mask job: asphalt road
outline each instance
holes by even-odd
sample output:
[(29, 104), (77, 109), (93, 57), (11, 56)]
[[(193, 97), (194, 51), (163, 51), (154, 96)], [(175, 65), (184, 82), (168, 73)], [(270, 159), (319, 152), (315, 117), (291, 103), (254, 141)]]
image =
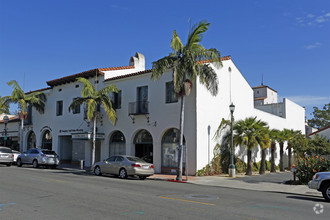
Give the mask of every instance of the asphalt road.
[(295, 194), (275, 193), (217, 187), (203, 186), (186, 183), (176, 183), (164, 181), (131, 179), (123, 180), (113, 177), (95, 176), (79, 172), (71, 172), (66, 170), (36, 169), (29, 167), (8, 167), (0, 165), (0, 220), (19, 219), (71, 219), (158, 219), (283, 219), (329, 219), (330, 205), (319, 197), (305, 196)]

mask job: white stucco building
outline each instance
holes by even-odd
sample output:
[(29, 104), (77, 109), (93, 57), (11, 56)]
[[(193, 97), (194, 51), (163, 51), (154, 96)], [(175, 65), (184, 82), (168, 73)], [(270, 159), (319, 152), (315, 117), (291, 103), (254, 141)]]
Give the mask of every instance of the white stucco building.
[[(176, 172), (176, 148), (179, 136), (179, 121), (180, 103), (173, 93), (172, 72), (165, 73), (159, 81), (151, 81), (151, 70), (145, 70), (145, 60), (142, 54), (136, 53), (136, 55), (130, 58), (129, 66), (103, 68), (95, 69), (49, 81), (47, 83), (49, 87), (38, 91), (44, 92), (48, 96), (43, 115), (33, 109), (30, 119), (31, 123), (25, 126), (23, 151), (34, 146), (42, 148), (50, 148), (56, 151), (62, 160), (70, 162), (85, 160), (87, 167), (91, 162), (91, 141), (92, 123), (87, 122), (84, 105), (74, 111), (69, 112), (68, 108), (73, 99), (80, 96), (82, 85), (76, 81), (76, 77), (85, 77), (100, 88), (114, 83), (120, 91), (118, 94), (110, 94), (116, 110), (118, 120), (115, 126), (111, 124), (102, 107), (100, 111), (101, 116), (97, 123), (97, 135), (96, 160), (105, 159), (114, 154), (136, 155), (154, 163), (156, 173), (171, 173)], [(193, 176), (197, 170), (202, 168), (213, 158), (213, 148), (218, 141), (212, 138), (220, 123), (222, 118), (230, 119), (229, 104), (234, 103), (236, 107), (234, 114), (236, 120), (254, 116), (267, 122), (271, 128), (283, 129), (284, 128), (305, 131), (305, 109), (286, 98), (279, 104), (276, 91), (270, 88), (270, 92), (276, 92), (269, 97), (268, 93), (269, 87), (262, 87), (260, 93), (266, 88), (266, 93), (261, 95), (268, 101), (255, 107), (255, 97), (256, 89), (252, 89), (229, 56), (222, 58), (223, 66), (218, 69), (211, 64), (218, 76), (219, 82), (219, 90), (218, 95), (214, 97), (200, 84), (198, 79), (194, 82), (192, 92), (185, 100), (185, 117), (184, 130), (185, 144), (188, 150), (188, 173)], [(242, 148), (237, 148), (236, 153), (246, 160), (246, 150)], [(258, 161), (260, 156), (257, 147), (254, 153), (254, 160)], [(280, 155), (278, 150), (276, 155)]]

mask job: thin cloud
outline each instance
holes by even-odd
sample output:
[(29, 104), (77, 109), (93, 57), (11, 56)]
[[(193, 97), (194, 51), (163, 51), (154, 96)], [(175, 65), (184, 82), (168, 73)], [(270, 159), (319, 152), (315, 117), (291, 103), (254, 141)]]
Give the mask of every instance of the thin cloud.
[(329, 22), (330, 20), (330, 12), (326, 12), (319, 15), (315, 15), (310, 13), (302, 17), (298, 17), (296, 18), (296, 22), (301, 26), (321, 26), (325, 23)]
[(311, 50), (322, 46), (322, 43), (316, 42), (313, 44), (312, 44), (304, 46), (306, 50)]
[(330, 102), (330, 97), (322, 96), (289, 96), (288, 99), (302, 106), (312, 106), (325, 104)]

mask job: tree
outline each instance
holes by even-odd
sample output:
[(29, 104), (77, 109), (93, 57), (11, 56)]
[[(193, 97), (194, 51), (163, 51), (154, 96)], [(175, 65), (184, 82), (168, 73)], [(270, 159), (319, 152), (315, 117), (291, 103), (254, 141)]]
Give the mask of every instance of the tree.
[(259, 145), (264, 147), (265, 141), (265, 133), (260, 131), (265, 128), (267, 124), (264, 122), (260, 120), (256, 120), (256, 117), (250, 117), (243, 120), (241, 120), (235, 123), (234, 128), (235, 135), (234, 136), (234, 143), (237, 145), (245, 146), (247, 149), (247, 160), (248, 158), (247, 164), (246, 175), (252, 175), (252, 152), (253, 148)]
[(279, 132), (278, 136), (278, 140), (280, 147), (280, 161), (279, 165), (280, 167), (280, 171), (284, 171), (284, 160), (283, 162), (284, 156), (283, 157), (284, 149), (284, 141), (286, 141), (286, 137), (284, 132), (283, 131), (283, 130)]
[(322, 110), (317, 107), (313, 107), (314, 110), (312, 114), (313, 114), (313, 118), (309, 120), (308, 121), (308, 125), (319, 129), (330, 126), (330, 103), (324, 105), (323, 110)]
[(114, 85), (110, 85), (98, 91), (87, 79), (80, 77), (76, 81), (83, 83), (83, 87), (81, 91), (82, 98), (81, 96), (73, 100), (69, 107), (69, 111), (75, 109), (76, 106), (80, 106), (84, 103), (86, 103), (87, 109), (87, 117), (89, 121), (93, 120), (93, 134), (92, 157), (92, 166), (95, 162), (95, 155), (96, 133), (96, 126), (98, 114), (97, 110), (98, 106), (103, 106), (108, 117), (113, 124), (117, 123), (116, 122), (116, 113), (112, 106), (112, 103), (109, 96), (109, 92), (118, 92), (118, 88)]
[(260, 139), (259, 144), (259, 145), (261, 149), (261, 162), (259, 172), (259, 174), (265, 174), (265, 167), (266, 153), (266, 149), (270, 147), (270, 140), (269, 133), (269, 129), (267, 126), (266, 128), (267, 124), (268, 123), (260, 121), (260, 125), (259, 123), (260, 128), (257, 132)]
[(45, 94), (41, 92), (37, 92), (25, 93), (24, 92), (19, 85), (15, 80), (13, 80), (6, 83), (13, 88), (13, 90), (10, 96), (3, 97), (10, 103), (14, 103), (19, 105), (18, 106), (21, 111), (20, 119), (21, 119), (20, 141), (20, 150), (23, 151), (23, 138), (24, 118), (26, 117), (27, 113), (27, 108), (28, 106), (35, 107), (36, 109), (39, 113), (43, 113), (44, 111), (45, 103), (47, 99)]
[(6, 97), (1, 97), (0, 95), (0, 114), (4, 113), (5, 114), (9, 114), (9, 104), (5, 98)]
[(295, 131), (292, 129), (283, 129), (283, 134), (285, 138), (286, 142), (287, 140), (288, 157), (288, 169), (290, 169), (292, 164), (292, 143), (294, 140), (296, 136), (299, 132), (300, 131)]
[(181, 103), (180, 118), (180, 137), (178, 159), (179, 157), (178, 165), (177, 180), (182, 180), (182, 155), (184, 120), (184, 97), (189, 95), (192, 88), (192, 82), (198, 77), (201, 84), (205, 86), (214, 96), (218, 93), (218, 80), (217, 75), (209, 63), (211, 62), (218, 68), (221, 64), (221, 58), (220, 53), (215, 49), (205, 49), (200, 43), (205, 32), (206, 32), (211, 24), (204, 21), (193, 26), (189, 32), (187, 41), (185, 45), (183, 45), (175, 29), (173, 33), (171, 43), (172, 53), (152, 63), (152, 74), (151, 79), (155, 81), (159, 79), (167, 70), (171, 70), (174, 84), (174, 91), (180, 99)]
[(271, 141), (271, 147), (270, 145), (271, 151), (271, 168), (270, 172), (276, 172), (275, 159), (276, 142), (277, 140), (278, 142), (279, 137), (279, 133), (280, 131), (276, 129), (271, 129), (269, 133), (269, 137)]

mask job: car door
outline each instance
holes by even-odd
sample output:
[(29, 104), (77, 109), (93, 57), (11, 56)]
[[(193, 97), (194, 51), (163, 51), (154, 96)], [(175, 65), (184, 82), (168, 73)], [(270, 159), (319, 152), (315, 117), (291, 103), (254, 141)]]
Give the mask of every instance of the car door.
[(101, 170), (103, 173), (107, 173), (111, 174), (113, 173), (112, 170), (113, 163), (115, 162), (116, 158), (116, 156), (111, 156), (110, 158), (106, 159), (105, 163), (104, 164), (101, 168)]
[(21, 158), (22, 163), (28, 163), (29, 160), (28, 159), (30, 154), (32, 150), (31, 149), (29, 150), (28, 151), (23, 153), (20, 158)]
[(27, 161), (28, 159), (27, 163), (32, 164), (32, 163), (35, 157), (36, 158), (38, 156), (39, 152), (37, 149), (32, 149), (28, 155), (27, 157)]
[(113, 174), (118, 175), (119, 175), (119, 171), (122, 166), (122, 164), (124, 160), (125, 159), (121, 156), (118, 156), (117, 155), (116, 160), (113, 164), (112, 166), (113, 170)]

